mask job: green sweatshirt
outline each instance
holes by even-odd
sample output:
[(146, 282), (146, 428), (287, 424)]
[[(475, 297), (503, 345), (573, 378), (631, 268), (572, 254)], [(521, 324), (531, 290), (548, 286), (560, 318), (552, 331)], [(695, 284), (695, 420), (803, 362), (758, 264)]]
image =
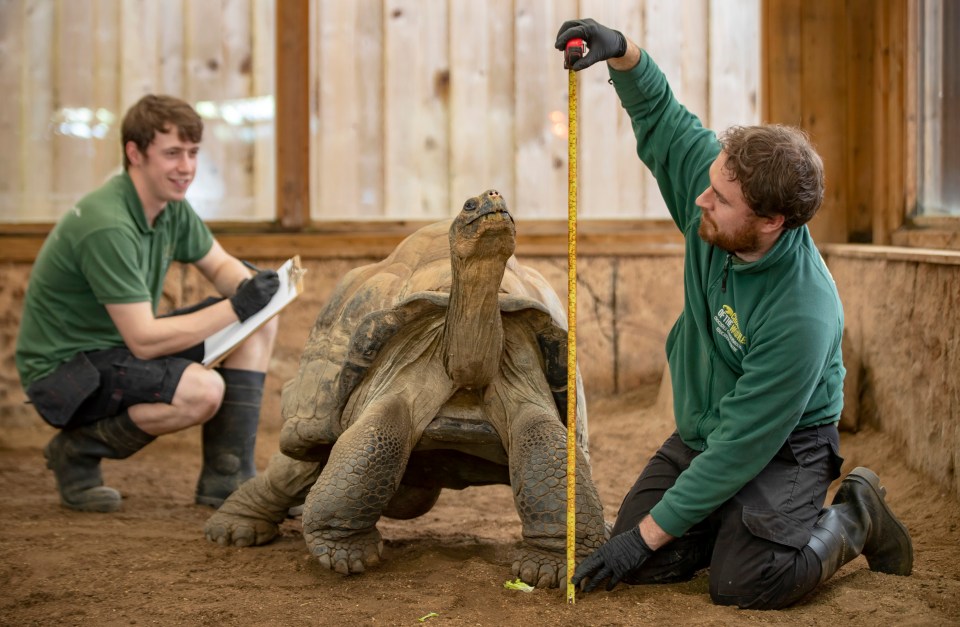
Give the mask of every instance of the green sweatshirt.
[(701, 452), (651, 511), (652, 518), (670, 535), (680, 536), (736, 494), (769, 463), (794, 430), (838, 422), (842, 404), (842, 387), (845, 371), (841, 359), (842, 307), (835, 284), (805, 225), (785, 232), (761, 260), (747, 263), (701, 240), (697, 233), (702, 214), (693, 202), (709, 185), (708, 169), (721, 150), (717, 137), (675, 99), (662, 73), (644, 50), (640, 63), (629, 72), (610, 71), (610, 76), (636, 134), (638, 155), (653, 173), (670, 212), (685, 239), (684, 278), (684, 308), (667, 337), (666, 350), (672, 379), (676, 427), (684, 443)]

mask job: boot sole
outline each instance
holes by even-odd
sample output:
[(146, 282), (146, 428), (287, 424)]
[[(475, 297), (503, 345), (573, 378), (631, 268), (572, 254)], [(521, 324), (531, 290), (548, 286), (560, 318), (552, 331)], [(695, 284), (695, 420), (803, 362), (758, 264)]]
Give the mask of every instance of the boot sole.
[(906, 576), (911, 574), (914, 556), (912, 542), (908, 530), (894, 514), (885, 501), (886, 489), (882, 486), (878, 475), (866, 467), (857, 467), (848, 474), (847, 478), (868, 486), (876, 493), (886, 515), (899, 531), (898, 540), (901, 550), (908, 554), (908, 561), (905, 569), (894, 570), (890, 569), (875, 568), (868, 557), (867, 561), (872, 570), (897, 575)]

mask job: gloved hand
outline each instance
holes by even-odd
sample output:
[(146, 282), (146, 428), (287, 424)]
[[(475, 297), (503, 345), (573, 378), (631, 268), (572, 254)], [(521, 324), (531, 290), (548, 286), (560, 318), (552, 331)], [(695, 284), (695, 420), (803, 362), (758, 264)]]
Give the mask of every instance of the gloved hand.
[(623, 56), (627, 51), (627, 41), (622, 33), (608, 28), (591, 19), (570, 20), (563, 23), (558, 33), (555, 47), (563, 52), (568, 41), (574, 38), (581, 38), (585, 40), (589, 50), (587, 54), (573, 64), (571, 69), (575, 71), (583, 70), (600, 61)]
[(605, 590), (610, 591), (628, 574), (641, 566), (653, 553), (641, 537), (638, 526), (629, 531), (615, 536), (594, 552), (576, 568), (571, 583), (576, 587), (585, 578), (590, 579), (582, 591), (589, 592), (596, 588), (602, 580), (610, 578)]
[(243, 322), (265, 307), (279, 288), (279, 276), (275, 270), (261, 270), (251, 278), (242, 280), (235, 293), (229, 300), (239, 320)]

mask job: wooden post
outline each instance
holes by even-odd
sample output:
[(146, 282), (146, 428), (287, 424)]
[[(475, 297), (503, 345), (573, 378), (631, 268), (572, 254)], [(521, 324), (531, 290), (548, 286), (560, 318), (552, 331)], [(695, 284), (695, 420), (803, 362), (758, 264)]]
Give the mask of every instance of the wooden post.
[(283, 228), (296, 229), (305, 226), (310, 221), (310, 175), (309, 90), (305, 88), (309, 83), (309, 0), (284, 0), (277, 3), (276, 105), (275, 109), (277, 157), (277, 216)]

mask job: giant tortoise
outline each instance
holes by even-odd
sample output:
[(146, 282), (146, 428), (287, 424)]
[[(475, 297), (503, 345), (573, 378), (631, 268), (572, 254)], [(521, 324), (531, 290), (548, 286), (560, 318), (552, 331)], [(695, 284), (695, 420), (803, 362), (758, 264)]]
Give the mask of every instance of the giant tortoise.
[[(205, 524), (207, 539), (243, 547), (272, 540), (289, 507), (304, 503), (302, 525), (307, 546), (323, 566), (345, 574), (361, 572), (380, 561), (383, 543), (375, 524), (381, 516), (408, 519), (429, 511), (442, 489), (489, 484), (510, 484), (522, 523), (523, 545), (512, 571), (525, 582), (541, 587), (553, 587), (565, 580), (566, 488), (566, 316), (557, 295), (538, 272), (519, 263), (514, 256), (516, 227), (500, 193), (490, 190), (466, 202), (456, 219), (430, 225), (409, 236), (383, 261), (351, 270), (339, 283), (308, 338), (297, 376), (285, 385), (282, 396), (281, 453), (275, 454), (264, 472), (242, 485)], [(604, 541), (602, 507), (588, 466), (586, 411), (578, 376), (577, 465), (577, 555), (586, 555)]]

